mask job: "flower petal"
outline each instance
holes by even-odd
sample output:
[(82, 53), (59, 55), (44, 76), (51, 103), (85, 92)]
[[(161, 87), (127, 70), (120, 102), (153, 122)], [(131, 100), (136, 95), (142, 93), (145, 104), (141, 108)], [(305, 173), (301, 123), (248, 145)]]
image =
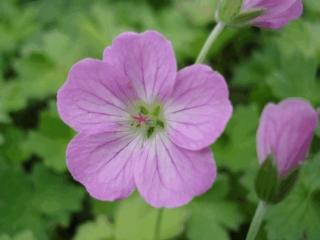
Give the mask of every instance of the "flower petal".
[(81, 133), (72, 140), (68, 146), (67, 153), (67, 166), (74, 179), (83, 184), (92, 197), (101, 200), (111, 201), (128, 197), (135, 188), (135, 185), (133, 175), (133, 165), (138, 152), (136, 148), (140, 140), (132, 136), (127, 136), (119, 132), (103, 132), (101, 133), (92, 135), (88, 135)]
[(171, 208), (181, 206), (189, 202), (192, 198), (205, 192), (211, 187), (216, 177), (216, 167), (209, 147), (199, 151), (192, 151), (181, 148), (173, 143), (164, 135), (158, 134), (152, 139), (146, 142), (144, 148), (142, 155), (136, 163), (135, 168), (135, 181), (139, 192), (148, 203), (157, 208), (164, 207)]
[(302, 14), (303, 10), (303, 4), (301, 0), (297, 0), (292, 6), (282, 13), (277, 16), (267, 16), (255, 19), (254, 22), (256, 26), (266, 28), (270, 28), (277, 29), (282, 27), (287, 24), (288, 24), (289, 21), (299, 18)]
[[(262, 8), (266, 9), (269, 14), (270, 11), (270, 14), (277, 14), (281, 13), (285, 11), (293, 5), (297, 0), (245, 0), (243, 4), (243, 8), (246, 10), (248, 10), (254, 8)], [(298, 0), (300, 1), (302, 0)]]
[(272, 154), (275, 143), (277, 137), (278, 125), (277, 112), (276, 105), (271, 103), (270, 102), (264, 109), (261, 115), (260, 120), (259, 127), (257, 133), (257, 150), (259, 162), (261, 163), (265, 160), (266, 160), (269, 155)]
[(280, 0), (282, 1), (276, 0), (246, 0), (243, 5), (243, 10), (249, 10), (255, 8), (261, 8), (265, 9), (265, 13), (252, 21), (255, 26), (266, 28), (270, 28), (277, 29), (282, 27), (292, 20), (296, 19), (301, 16), (303, 9), (303, 5), (301, 0)]
[(285, 175), (302, 161), (305, 160), (307, 154), (312, 140), (313, 135), (318, 123), (318, 118), (317, 113), (308, 102), (298, 99), (288, 99), (277, 105), (270, 104), (266, 107), (262, 114), (257, 136), (257, 147), (259, 159), (262, 163), (266, 159), (269, 154), (274, 154), (276, 162), (280, 175)]
[(163, 98), (164, 96), (169, 95), (172, 91), (175, 81), (177, 69), (175, 57), (171, 43), (163, 36), (159, 33), (154, 31), (148, 31), (142, 34), (130, 33), (124, 33), (117, 37), (113, 42), (111, 47), (106, 48), (104, 55), (104, 61), (112, 64), (121, 70), (131, 82), (141, 99), (147, 103), (152, 103), (154, 100)]
[(177, 80), (172, 97), (168, 99), (165, 105), (165, 117), (168, 122), (169, 132), (170, 139), (176, 144), (184, 148), (192, 150), (198, 150), (208, 146), (216, 140), (221, 134), (231, 116), (232, 110), (232, 106), (228, 98), (228, 87), (223, 77), (218, 73), (213, 71), (210, 67), (203, 65), (193, 65), (178, 72)]
[(125, 119), (129, 116), (126, 111), (127, 105), (132, 101), (137, 98), (126, 77), (122, 75), (111, 66), (101, 61), (90, 59), (85, 59), (75, 64), (69, 72), (68, 79), (58, 92), (57, 99), (58, 110), (61, 117), (66, 123), (77, 131), (96, 131), (99, 129), (112, 129), (117, 126)]

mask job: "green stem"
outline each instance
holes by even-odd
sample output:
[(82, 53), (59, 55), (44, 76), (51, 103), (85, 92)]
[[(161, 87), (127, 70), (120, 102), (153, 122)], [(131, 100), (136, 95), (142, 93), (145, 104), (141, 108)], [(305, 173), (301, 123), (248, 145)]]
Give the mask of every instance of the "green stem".
[(164, 210), (161, 208), (162, 209), (158, 209), (157, 212), (156, 222), (155, 225), (154, 240), (160, 240), (161, 238), (160, 234), (161, 230), (161, 224), (163, 212)]
[(203, 46), (199, 54), (195, 63), (197, 63), (195, 64), (201, 63), (205, 60), (206, 56), (212, 45), (217, 38), (221, 33), (225, 27), (224, 23), (220, 22), (214, 27), (214, 28)]
[(247, 235), (246, 240), (255, 240), (260, 228), (264, 217), (267, 209), (267, 205), (265, 202), (261, 201), (260, 201), (256, 210), (255, 214), (253, 218)]

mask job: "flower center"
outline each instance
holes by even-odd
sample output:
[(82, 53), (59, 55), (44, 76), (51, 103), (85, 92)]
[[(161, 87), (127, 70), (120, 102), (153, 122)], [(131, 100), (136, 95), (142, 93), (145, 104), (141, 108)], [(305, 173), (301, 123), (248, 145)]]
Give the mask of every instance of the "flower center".
[(134, 131), (142, 133), (145, 138), (150, 138), (156, 134), (154, 133), (164, 130), (165, 126), (162, 110), (162, 108), (160, 104), (156, 104), (148, 105), (143, 103), (139, 103), (134, 105), (133, 110), (131, 114), (130, 125), (131, 127)]

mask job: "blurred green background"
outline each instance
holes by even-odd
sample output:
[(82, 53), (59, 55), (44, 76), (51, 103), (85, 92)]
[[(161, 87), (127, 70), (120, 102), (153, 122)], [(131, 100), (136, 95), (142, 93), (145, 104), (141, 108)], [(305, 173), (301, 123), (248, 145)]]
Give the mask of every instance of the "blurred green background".
[[(99, 202), (89, 197), (81, 185), (73, 181), (66, 169), (65, 158), (66, 145), (74, 134), (57, 116), (55, 101), (56, 91), (65, 80), (68, 70), (72, 64), (84, 57), (101, 58), (103, 50), (117, 34), (126, 30), (141, 31), (152, 29), (160, 31), (173, 42), (180, 67), (193, 63), (202, 45), (213, 26), (214, 0), (122, 0), (114, 1), (66, 0), (0, 0), (0, 240), (150, 240), (153, 234), (157, 211), (150, 207), (136, 194), (126, 200), (114, 203)], [(306, 98), (315, 106), (320, 106), (320, 0), (305, 0), (305, 12), (303, 18), (290, 24), (281, 31), (270, 31), (253, 28), (229, 29), (219, 38), (208, 57), (209, 64), (224, 74), (228, 81), (232, 100), (235, 108), (233, 117), (224, 135), (213, 147), (219, 170), (218, 180), (211, 190), (183, 208), (164, 211), (161, 233), (161, 239), (216, 240), (243, 239), (256, 206), (257, 199), (253, 191), (253, 180), (258, 168), (255, 149), (255, 136), (259, 115), (266, 101), (278, 101), (286, 97), (297, 96)], [(282, 203), (270, 208), (258, 239), (283, 240), (320, 240), (320, 131), (318, 130), (308, 161), (304, 164), (299, 182), (290, 196)]]

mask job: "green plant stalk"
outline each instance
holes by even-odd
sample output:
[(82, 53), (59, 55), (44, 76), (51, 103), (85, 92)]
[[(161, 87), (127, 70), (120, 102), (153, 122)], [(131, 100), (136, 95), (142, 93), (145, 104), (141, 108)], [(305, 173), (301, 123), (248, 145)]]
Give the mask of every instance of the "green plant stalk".
[(164, 209), (162, 207), (161, 209), (157, 209), (157, 213), (155, 226), (154, 239), (155, 240), (160, 240), (161, 238), (161, 225), (162, 217)]
[(266, 203), (262, 201), (260, 201), (258, 205), (254, 216), (250, 225), (249, 230), (247, 234), (246, 240), (255, 240), (260, 228), (266, 212), (268, 207)]
[(200, 52), (195, 63), (197, 64), (202, 63), (205, 59), (211, 47), (220, 34), (221, 34), (225, 27), (224, 23), (220, 22), (219, 21), (212, 31), (207, 39)]

